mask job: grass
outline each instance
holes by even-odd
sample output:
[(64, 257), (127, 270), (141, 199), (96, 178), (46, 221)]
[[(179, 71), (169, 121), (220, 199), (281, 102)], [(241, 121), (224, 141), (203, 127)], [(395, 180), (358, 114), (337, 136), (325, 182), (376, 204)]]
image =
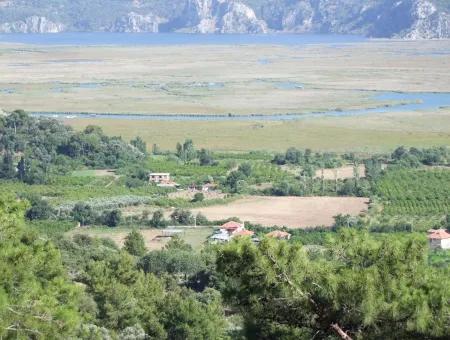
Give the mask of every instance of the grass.
[(437, 250), (430, 250), (429, 257), (429, 261), (431, 265), (438, 267), (449, 267), (450, 265), (450, 251), (449, 249), (445, 250), (435, 249)]
[[(120, 247), (122, 246), (125, 238), (132, 230), (131, 228), (121, 228), (94, 227), (90, 228), (74, 229), (67, 232), (68, 237), (78, 234), (85, 234), (93, 237), (106, 238), (110, 238)], [(199, 227), (195, 228), (189, 228), (183, 229), (183, 233), (179, 236), (196, 250), (200, 250), (209, 236), (213, 234), (213, 228), (209, 227)], [(161, 229), (141, 229), (140, 232), (143, 236), (147, 247), (150, 250), (162, 249), (168, 240), (164, 239), (156, 242), (155, 237), (162, 234)]]
[(106, 133), (113, 135), (119, 135), (128, 140), (138, 135), (144, 139), (149, 147), (156, 143), (160, 148), (174, 150), (177, 142), (182, 141), (187, 138), (191, 138), (197, 146), (219, 151), (238, 151), (242, 152), (254, 150), (284, 151), (289, 147), (310, 148), (315, 150), (345, 152), (350, 151), (375, 153), (390, 151), (401, 145), (424, 147), (440, 145), (450, 145), (450, 110), (442, 110), (434, 113), (409, 113), (381, 114), (368, 116), (350, 117), (311, 118), (289, 122), (271, 122), (225, 121), (219, 122), (193, 121), (141, 121), (100, 119), (78, 120), (68, 120), (67, 123), (77, 129), (82, 129), (90, 124), (100, 125)]
[(41, 220), (39, 221), (27, 221), (27, 225), (32, 229), (36, 230), (39, 234), (43, 234), (51, 237), (55, 237), (63, 234), (75, 228), (76, 224), (75, 222), (71, 221), (46, 220)]
[(72, 172), (72, 176), (77, 177), (92, 177), (96, 176), (96, 171), (94, 170), (77, 170)]

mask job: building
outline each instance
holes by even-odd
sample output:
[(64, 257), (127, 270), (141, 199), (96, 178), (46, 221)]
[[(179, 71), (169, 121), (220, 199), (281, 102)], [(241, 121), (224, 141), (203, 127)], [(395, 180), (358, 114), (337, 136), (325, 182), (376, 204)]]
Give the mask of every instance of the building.
[(254, 236), (254, 232), (246, 229), (245, 228), (243, 223), (236, 222), (234, 221), (230, 221), (221, 226), (219, 232), (214, 234), (210, 238), (212, 242), (221, 243), (229, 242), (234, 237), (246, 236), (250, 237)]
[(149, 176), (149, 182), (156, 183), (167, 183), (171, 182), (170, 175), (170, 173), (150, 173)]
[(237, 222), (233, 221), (229, 221), (221, 226), (220, 230), (222, 231), (223, 230), (227, 232), (231, 235), (232, 235), (237, 232), (244, 230), (245, 230), (244, 224), (242, 223)]
[(277, 230), (271, 232), (265, 235), (268, 236), (266, 237), (273, 238), (283, 240), (288, 240), (291, 238), (291, 234), (283, 231)]
[(178, 184), (171, 180), (170, 173), (150, 173), (149, 176), (149, 181), (150, 183), (154, 183), (159, 187), (161, 187), (174, 188), (178, 186)]
[(221, 230), (219, 233), (216, 233), (210, 237), (211, 242), (216, 243), (225, 243), (230, 241), (231, 239), (230, 235), (226, 232)]
[(440, 229), (436, 230), (430, 229), (432, 230), (428, 230), (428, 234), (429, 244), (431, 249), (450, 249), (450, 233), (445, 230), (446, 229)]

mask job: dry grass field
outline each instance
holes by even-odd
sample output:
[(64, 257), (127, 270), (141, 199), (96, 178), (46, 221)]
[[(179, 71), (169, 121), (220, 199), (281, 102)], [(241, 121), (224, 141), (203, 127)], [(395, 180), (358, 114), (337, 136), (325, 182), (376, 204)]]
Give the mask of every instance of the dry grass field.
[(349, 214), (355, 216), (367, 210), (369, 200), (365, 198), (345, 197), (272, 197), (252, 196), (224, 205), (207, 207), (194, 210), (195, 213), (202, 212), (209, 220), (218, 220), (233, 217), (237, 217), (244, 221), (260, 224), (266, 226), (287, 226), (293, 228), (305, 228), (317, 226), (331, 226), (334, 222), (333, 217), (339, 214)]

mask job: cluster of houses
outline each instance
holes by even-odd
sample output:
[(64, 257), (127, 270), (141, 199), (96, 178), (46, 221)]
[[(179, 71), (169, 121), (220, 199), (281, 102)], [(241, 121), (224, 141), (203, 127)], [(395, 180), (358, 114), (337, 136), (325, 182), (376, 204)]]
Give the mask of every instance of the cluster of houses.
[[(234, 221), (230, 221), (221, 226), (218, 232), (216, 233), (210, 238), (211, 242), (218, 243), (223, 243), (228, 242), (234, 238), (244, 236), (251, 237), (254, 242), (259, 242), (259, 239), (256, 237), (254, 232), (246, 229), (243, 223), (239, 223)], [(431, 249), (450, 249), (450, 233), (443, 229), (430, 229), (428, 232), (428, 236), (429, 244)], [(155, 184), (160, 187), (169, 187), (174, 188), (179, 185), (172, 180), (171, 181), (170, 173), (149, 173), (149, 182)], [(291, 234), (280, 230), (276, 230), (265, 235), (271, 238), (290, 240)], [(215, 189), (215, 184), (207, 184), (202, 187), (202, 192), (207, 192)], [(189, 189), (194, 190), (195, 187)]]
[[(211, 236), (210, 240), (214, 243), (225, 243), (230, 241), (234, 238), (239, 237), (249, 237), (255, 242), (259, 242), (259, 239), (256, 237), (254, 232), (246, 229), (243, 223), (233, 221), (229, 221), (221, 226), (218, 232)], [(291, 238), (291, 234), (283, 231), (276, 230), (265, 235), (268, 237), (279, 239), (289, 240)]]
[(432, 229), (428, 230), (428, 236), (429, 244), (431, 249), (450, 249), (450, 233), (446, 231), (448, 230), (442, 229)]

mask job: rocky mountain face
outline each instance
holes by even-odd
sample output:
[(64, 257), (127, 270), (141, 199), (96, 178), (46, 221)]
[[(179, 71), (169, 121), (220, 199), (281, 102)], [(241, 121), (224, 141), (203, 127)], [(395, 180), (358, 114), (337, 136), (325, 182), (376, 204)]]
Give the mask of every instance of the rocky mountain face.
[(260, 0), (123, 0), (119, 1), (105, 0), (61, 0), (57, 1), (39, 0), (0, 0), (0, 33), (55, 33), (68, 31), (153, 32), (232, 33), (256, 33), (279, 32), (360, 34), (372, 37), (415, 39), (450, 38), (450, 0)]
[(427, 39), (436, 38), (450, 38), (450, 12), (441, 12), (431, 3), (427, 1), (421, 1), (416, 4), (412, 11), (412, 15), (413, 19), (411, 27), (405, 32), (404, 37), (410, 39), (419, 39), (423, 38)]
[(16, 32), (25, 33), (58, 33), (64, 31), (64, 25), (61, 23), (56, 23), (49, 20), (45, 17), (35, 16), (31, 16), (17, 21), (0, 23), (0, 32), (7, 33), (18, 33)]
[(267, 33), (267, 27), (264, 21), (257, 18), (254, 11), (243, 3), (238, 1), (222, 0), (193, 0), (187, 2), (186, 8), (182, 16), (186, 21), (186, 25), (178, 28), (185, 31), (199, 33)]

